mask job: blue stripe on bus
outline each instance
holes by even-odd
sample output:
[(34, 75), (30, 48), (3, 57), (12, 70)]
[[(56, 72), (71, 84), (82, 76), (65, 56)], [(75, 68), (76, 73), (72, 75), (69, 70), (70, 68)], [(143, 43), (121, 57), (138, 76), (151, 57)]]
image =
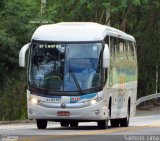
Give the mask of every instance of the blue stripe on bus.
[(88, 94), (80, 96), (70, 96), (70, 103), (75, 103), (83, 99), (88, 99), (86, 100), (91, 99), (95, 97), (96, 97), (97, 94), (95, 93), (90, 93), (92, 94)]

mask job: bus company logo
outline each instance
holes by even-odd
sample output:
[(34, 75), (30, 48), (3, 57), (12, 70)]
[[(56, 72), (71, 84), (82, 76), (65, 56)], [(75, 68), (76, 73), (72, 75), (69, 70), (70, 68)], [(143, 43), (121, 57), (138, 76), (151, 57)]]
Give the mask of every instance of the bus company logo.
[(61, 106), (61, 108), (66, 108), (66, 104), (64, 103), (62, 103)]

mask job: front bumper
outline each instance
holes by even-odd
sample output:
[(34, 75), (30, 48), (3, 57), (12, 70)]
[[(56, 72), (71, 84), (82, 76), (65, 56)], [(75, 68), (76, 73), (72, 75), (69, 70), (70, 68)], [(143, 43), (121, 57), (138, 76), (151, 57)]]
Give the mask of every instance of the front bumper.
[[(103, 100), (95, 104), (84, 107), (77, 108), (75, 103), (75, 107), (73, 102), (72, 107), (71, 104), (69, 109), (67, 107), (69, 107), (66, 103), (66, 107), (66, 108), (63, 108), (62, 108), (59, 106), (53, 108), (51, 103), (50, 106), (46, 107), (46, 106), (34, 104), (32, 103), (28, 100), (27, 102), (28, 108), (28, 118), (31, 119), (39, 119), (56, 120), (71, 120), (92, 121), (103, 120), (108, 119), (108, 107), (104, 104)], [(70, 113), (70, 115), (68, 116), (59, 116), (58, 117), (57, 112), (61, 112), (59, 111), (66, 111)]]

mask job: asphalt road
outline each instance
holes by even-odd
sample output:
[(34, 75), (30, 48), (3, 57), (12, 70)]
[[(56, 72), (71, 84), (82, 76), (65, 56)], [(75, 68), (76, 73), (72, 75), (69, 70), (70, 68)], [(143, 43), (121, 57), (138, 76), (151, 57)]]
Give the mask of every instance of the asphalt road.
[(21, 124), (23, 123), (15, 124), (0, 125), (0, 140), (5, 141), (36, 141), (53, 141), (51, 140), (58, 141), (75, 141), (73, 140), (80, 141), (84, 140), (87, 141), (108, 141), (130, 141), (134, 140), (149, 141), (156, 141), (154, 140), (160, 141), (160, 115), (153, 115), (151, 116), (142, 116), (134, 117), (130, 119), (130, 126), (128, 127), (124, 127), (114, 128), (109, 126), (107, 130), (101, 130), (97, 129), (97, 124), (93, 122), (87, 123), (80, 123), (78, 128), (64, 128), (60, 127), (60, 124), (55, 122), (49, 122), (46, 130), (38, 130), (35, 123), (29, 123)]

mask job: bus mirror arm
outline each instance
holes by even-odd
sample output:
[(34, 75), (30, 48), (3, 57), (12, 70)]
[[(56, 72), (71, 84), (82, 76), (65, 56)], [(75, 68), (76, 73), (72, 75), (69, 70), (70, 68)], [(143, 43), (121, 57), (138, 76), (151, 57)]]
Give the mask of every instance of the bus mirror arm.
[(24, 45), (21, 49), (19, 53), (19, 66), (21, 67), (25, 67), (25, 54), (28, 49), (30, 45), (30, 43), (27, 43), (29, 44)]
[(110, 64), (110, 56), (108, 44), (105, 44), (104, 50), (103, 53), (103, 68), (108, 68)]

